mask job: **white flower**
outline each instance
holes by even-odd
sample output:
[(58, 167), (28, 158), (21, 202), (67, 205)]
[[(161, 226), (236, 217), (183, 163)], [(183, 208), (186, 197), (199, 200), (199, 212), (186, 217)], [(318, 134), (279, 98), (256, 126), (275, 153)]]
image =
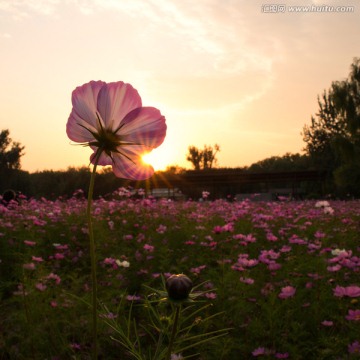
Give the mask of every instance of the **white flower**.
[(117, 259), (116, 262), (117, 265), (121, 267), (128, 268), (130, 265), (131, 264), (127, 261), (126, 260), (122, 261), (121, 261)]
[(330, 215), (334, 213), (334, 209), (329, 206), (325, 207), (324, 208), (324, 213), (326, 214), (330, 214)]
[(348, 252), (344, 249), (340, 249), (338, 248), (331, 251), (331, 253), (332, 255), (337, 256), (341, 254), (347, 253)]
[(171, 354), (171, 360), (180, 360), (184, 359), (181, 354)]
[(330, 205), (328, 201), (318, 201), (317, 203), (316, 201), (315, 207), (319, 208), (324, 207), (322, 208), (329, 207), (330, 207)]

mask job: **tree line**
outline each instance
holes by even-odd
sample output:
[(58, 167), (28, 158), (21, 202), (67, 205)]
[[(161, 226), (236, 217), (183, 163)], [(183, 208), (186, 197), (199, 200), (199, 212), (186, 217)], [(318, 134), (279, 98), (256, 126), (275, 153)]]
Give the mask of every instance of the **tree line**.
[[(304, 154), (295, 154), (287, 153), (282, 156), (273, 156), (257, 162), (249, 166), (237, 169), (244, 172), (269, 172), (315, 170), (326, 172), (325, 192), (337, 196), (349, 195), (355, 197), (360, 197), (360, 58), (354, 58), (348, 77), (344, 80), (332, 82), (330, 88), (318, 96), (318, 111), (311, 118), (310, 124), (304, 124), (302, 135), (305, 143)], [(62, 196), (69, 197), (78, 189), (87, 190), (91, 170), (87, 167), (75, 168), (69, 168), (63, 171), (44, 171), (32, 173), (21, 170), (21, 158), (24, 154), (24, 146), (10, 138), (9, 130), (1, 130), (0, 135), (0, 195), (8, 189), (12, 189), (22, 192), (28, 196), (55, 198)], [(217, 156), (220, 151), (220, 145), (205, 145), (202, 149), (195, 146), (189, 146), (186, 158), (191, 164), (194, 170), (207, 171), (217, 166)], [(97, 175), (103, 179), (96, 182), (96, 193), (103, 196), (129, 183), (125, 180), (116, 178), (109, 170), (105, 169)], [(168, 167), (163, 175), (185, 172), (184, 168), (174, 165)]]

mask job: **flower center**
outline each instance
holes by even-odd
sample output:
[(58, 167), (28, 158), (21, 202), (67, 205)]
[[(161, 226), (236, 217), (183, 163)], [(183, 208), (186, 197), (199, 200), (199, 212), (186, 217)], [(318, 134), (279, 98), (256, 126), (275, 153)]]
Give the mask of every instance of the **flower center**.
[(118, 147), (121, 145), (120, 136), (115, 133), (117, 132), (112, 131), (112, 130), (101, 127), (98, 133), (94, 134), (95, 139), (98, 140), (93, 144), (96, 146), (103, 149), (109, 156), (111, 152), (116, 152)]
[(119, 152), (118, 148), (122, 145), (121, 140), (121, 136), (117, 134), (122, 126), (116, 129), (115, 131), (109, 128), (104, 128), (101, 121), (98, 112), (96, 114), (98, 121), (98, 127), (97, 131), (92, 131), (86, 128), (93, 136), (95, 140), (88, 143), (89, 146), (93, 146), (98, 148), (102, 151), (104, 151), (107, 155), (111, 157), (111, 152)]

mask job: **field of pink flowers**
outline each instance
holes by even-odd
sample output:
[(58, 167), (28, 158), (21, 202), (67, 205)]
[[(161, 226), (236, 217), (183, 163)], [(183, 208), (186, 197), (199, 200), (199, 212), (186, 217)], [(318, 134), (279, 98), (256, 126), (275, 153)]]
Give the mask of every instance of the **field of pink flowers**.
[[(192, 323), (191, 331), (195, 333), (230, 328), (227, 335), (193, 349), (174, 354), (173, 359), (186, 358), (195, 353), (192, 359), (227, 360), (260, 358), (269, 359), (354, 359), (360, 356), (360, 201), (339, 202), (291, 201), (277, 202), (175, 201), (137, 197), (132, 199), (121, 189), (109, 199), (98, 199), (93, 202), (94, 232), (97, 246), (98, 280), (98, 296), (103, 310), (99, 315), (99, 352), (102, 359), (131, 359), (117, 340), (116, 323), (122, 324), (130, 313), (138, 325), (137, 338), (148, 355), (152, 350), (152, 335), (156, 337), (159, 330), (154, 325), (150, 332), (142, 329), (153, 325), (148, 309), (142, 305), (149, 295), (148, 287), (162, 289), (162, 280), (171, 274), (184, 273), (206, 292), (202, 299), (208, 306), (187, 321)], [(1, 278), (0, 343), (0, 359), (88, 359), (91, 347), (90, 282), (90, 264), (86, 215), (86, 200), (78, 192), (70, 200), (25, 199), (0, 207), (0, 274)], [(161, 319), (165, 324), (169, 317), (164, 315)]]

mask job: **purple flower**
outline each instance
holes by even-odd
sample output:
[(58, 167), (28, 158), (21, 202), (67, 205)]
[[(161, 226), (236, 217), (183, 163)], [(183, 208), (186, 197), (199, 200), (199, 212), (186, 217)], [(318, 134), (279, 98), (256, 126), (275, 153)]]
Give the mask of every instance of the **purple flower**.
[(288, 353), (276, 353), (275, 356), (275, 358), (280, 359), (286, 359), (290, 356), (289, 355)]
[(359, 341), (357, 341), (353, 342), (354, 343), (348, 345), (348, 352), (352, 354), (354, 354), (352, 353), (360, 354), (360, 345)]

